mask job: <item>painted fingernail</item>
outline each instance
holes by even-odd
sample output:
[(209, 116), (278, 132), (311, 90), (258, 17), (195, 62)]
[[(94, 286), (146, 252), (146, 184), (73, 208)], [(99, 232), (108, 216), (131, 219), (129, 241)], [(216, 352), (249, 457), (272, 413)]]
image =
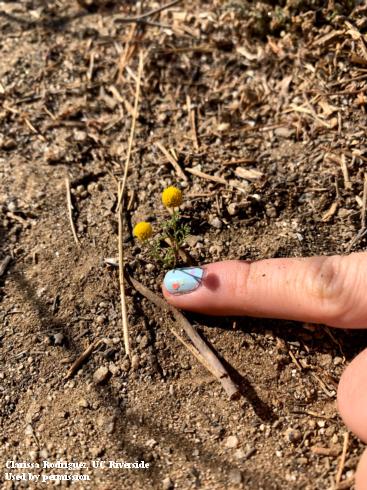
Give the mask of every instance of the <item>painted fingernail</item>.
[(204, 273), (204, 269), (200, 267), (189, 267), (185, 268), (175, 269), (168, 271), (164, 279), (164, 285), (168, 291), (172, 294), (182, 294), (191, 292), (197, 289), (201, 284)]

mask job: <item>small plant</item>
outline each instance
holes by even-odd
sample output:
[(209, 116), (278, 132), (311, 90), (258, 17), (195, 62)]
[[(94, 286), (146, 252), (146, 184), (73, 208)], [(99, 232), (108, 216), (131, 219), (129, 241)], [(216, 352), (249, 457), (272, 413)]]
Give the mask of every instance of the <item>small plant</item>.
[(170, 218), (161, 223), (161, 230), (153, 240), (149, 240), (153, 234), (153, 230), (151, 224), (147, 222), (139, 222), (134, 228), (133, 233), (136, 238), (148, 246), (150, 254), (153, 258), (167, 268), (174, 268), (179, 260), (181, 248), (186, 239), (190, 233), (190, 229), (189, 225), (182, 223), (179, 207), (182, 203), (182, 192), (174, 186), (170, 186), (162, 192), (162, 202), (170, 214)]

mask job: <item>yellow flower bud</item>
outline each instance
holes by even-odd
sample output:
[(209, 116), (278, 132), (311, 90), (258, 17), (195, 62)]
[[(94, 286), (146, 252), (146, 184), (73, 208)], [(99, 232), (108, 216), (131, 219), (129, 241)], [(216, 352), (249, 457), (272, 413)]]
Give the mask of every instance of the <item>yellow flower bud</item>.
[(173, 186), (170, 186), (163, 191), (162, 196), (162, 202), (164, 206), (169, 208), (172, 207), (177, 207), (181, 205), (182, 201), (182, 192), (177, 188)]
[(151, 237), (153, 232), (153, 230), (151, 224), (143, 221), (136, 224), (133, 230), (133, 235), (139, 239), (140, 241), (144, 241)]

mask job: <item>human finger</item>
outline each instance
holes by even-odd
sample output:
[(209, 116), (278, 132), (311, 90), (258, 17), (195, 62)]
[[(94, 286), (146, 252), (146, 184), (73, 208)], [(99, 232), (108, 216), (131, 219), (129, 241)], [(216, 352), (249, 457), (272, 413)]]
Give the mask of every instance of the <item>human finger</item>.
[(201, 267), (191, 267), (169, 271), (164, 278), (163, 293), (169, 303), (179, 308), (214, 315), (241, 315), (278, 318), (311, 322), (349, 328), (360, 328), (367, 327), (367, 303), (364, 298), (367, 287), (367, 253), (356, 253), (348, 256), (336, 256), (301, 258), (288, 258), (270, 259), (252, 262), (242, 261), (227, 261), (208, 264)]

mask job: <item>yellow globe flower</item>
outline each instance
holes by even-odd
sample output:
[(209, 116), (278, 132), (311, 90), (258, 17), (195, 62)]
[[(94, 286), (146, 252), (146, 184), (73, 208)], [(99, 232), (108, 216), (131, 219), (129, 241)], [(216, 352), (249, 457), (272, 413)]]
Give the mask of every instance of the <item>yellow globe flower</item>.
[(133, 230), (133, 235), (139, 239), (140, 241), (144, 241), (151, 237), (153, 232), (153, 230), (151, 224), (143, 221), (136, 224)]
[(162, 196), (162, 202), (164, 206), (169, 208), (172, 207), (177, 207), (181, 205), (182, 201), (182, 192), (177, 188), (173, 186), (170, 186), (163, 191)]

